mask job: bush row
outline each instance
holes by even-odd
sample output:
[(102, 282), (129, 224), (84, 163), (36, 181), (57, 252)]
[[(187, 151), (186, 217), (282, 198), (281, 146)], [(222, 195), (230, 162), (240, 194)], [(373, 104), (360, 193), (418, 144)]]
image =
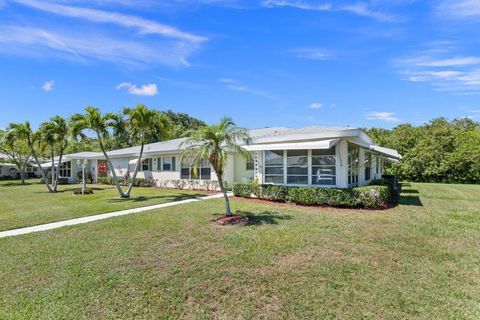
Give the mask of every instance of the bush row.
[(250, 183), (238, 183), (233, 186), (233, 192), (236, 196), (249, 198), (253, 195), (261, 199), (282, 202), (286, 202), (303, 205), (326, 205), (334, 207), (345, 207), (354, 208), (358, 207), (369, 208), (380, 208), (385, 206), (389, 203), (392, 193), (390, 186), (380, 185), (376, 185), (366, 186), (349, 189), (310, 187), (276, 186), (278, 185), (258, 185)]
[[(137, 178), (136, 177), (134, 186), (137, 187), (151, 187), (156, 186), (156, 183), (154, 179), (149, 179)], [(113, 177), (98, 177), (97, 179), (97, 183), (111, 185), (115, 185)], [(127, 179), (122, 177), (118, 177), (118, 180), (121, 186), (127, 186), (131, 183), (131, 179), (129, 178)]]

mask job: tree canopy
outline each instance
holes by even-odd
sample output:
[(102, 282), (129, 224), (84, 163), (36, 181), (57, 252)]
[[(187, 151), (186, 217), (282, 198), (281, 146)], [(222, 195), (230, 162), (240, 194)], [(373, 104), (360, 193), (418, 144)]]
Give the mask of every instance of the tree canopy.
[(365, 130), (375, 142), (382, 146), (395, 149), (404, 157), (400, 163), (389, 165), (387, 172), (395, 174), (401, 179), (410, 181), (423, 182), (470, 183), (480, 183), (480, 124), (468, 118), (458, 119), (450, 121), (444, 118), (437, 118), (424, 125), (415, 127), (409, 124), (402, 124), (390, 130), (375, 128)]

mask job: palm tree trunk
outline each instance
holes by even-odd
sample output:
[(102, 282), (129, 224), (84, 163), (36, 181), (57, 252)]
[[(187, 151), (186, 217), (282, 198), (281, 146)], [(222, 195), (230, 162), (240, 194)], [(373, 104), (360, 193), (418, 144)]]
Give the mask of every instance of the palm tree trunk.
[(140, 153), (135, 167), (135, 168), (130, 184), (125, 195), (128, 199), (130, 196), (130, 194), (132, 190), (135, 183), (136, 177), (138, 173), (140, 165), (143, 165), (141, 164), (144, 148), (144, 142), (142, 138)]
[(103, 154), (104, 154), (106, 160), (109, 168), (112, 175), (113, 179), (118, 191), (121, 198), (126, 198), (126, 197), (120, 185), (112, 163), (110, 159), (107, 154), (103, 145), (103, 142), (99, 133), (97, 131), (97, 137), (99, 141), (99, 144)]
[(49, 191), (49, 192), (53, 192), (50, 185), (49, 186), (48, 180), (42, 167), (41, 168), (41, 163), (40, 163), (38, 158), (35, 152), (33, 151), (32, 150), (32, 155), (34, 158), (35, 162), (40, 170), (41, 175), (42, 177), (42, 181), (44, 181), (44, 182), (47, 187)]
[(62, 162), (63, 154), (63, 149), (61, 149), (59, 159), (58, 165), (56, 169), (55, 180), (53, 184), (53, 188), (54, 192), (57, 192), (59, 182), (60, 172), (60, 166)]
[(226, 216), (230, 216), (232, 215), (230, 205), (229, 199), (223, 184), (223, 179), (222, 175), (217, 175), (220, 189), (223, 194), (225, 200), (226, 208)]
[[(54, 163), (55, 165), (54, 158), (54, 153), (53, 148), (52, 146), (51, 155), (51, 176), (52, 188), (55, 192), (55, 177), (56, 169)], [(58, 169), (60, 165), (60, 161), (57, 166)]]

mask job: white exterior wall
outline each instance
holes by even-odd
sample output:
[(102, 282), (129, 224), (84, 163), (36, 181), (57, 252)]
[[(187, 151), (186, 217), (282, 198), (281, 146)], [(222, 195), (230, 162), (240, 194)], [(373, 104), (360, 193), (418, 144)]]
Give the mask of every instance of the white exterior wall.
[[(112, 165), (114, 169), (117, 176), (124, 176), (128, 170), (129, 162), (132, 159), (130, 158), (114, 158), (116, 159), (111, 159)], [(109, 168), (109, 176), (111, 176), (111, 173)]]

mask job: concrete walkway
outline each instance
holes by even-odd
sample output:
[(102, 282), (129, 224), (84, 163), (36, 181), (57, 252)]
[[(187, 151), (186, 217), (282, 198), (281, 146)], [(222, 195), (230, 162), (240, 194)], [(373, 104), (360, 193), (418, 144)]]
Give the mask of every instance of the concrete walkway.
[(102, 220), (110, 218), (142, 212), (184, 204), (218, 198), (222, 198), (223, 194), (220, 193), (215, 195), (196, 198), (154, 205), (131, 209), (113, 212), (78, 218), (62, 221), (45, 224), (29, 227), (9, 230), (0, 232), (0, 238), (15, 236), (54, 229), (60, 228), (66, 226), (81, 224)]

